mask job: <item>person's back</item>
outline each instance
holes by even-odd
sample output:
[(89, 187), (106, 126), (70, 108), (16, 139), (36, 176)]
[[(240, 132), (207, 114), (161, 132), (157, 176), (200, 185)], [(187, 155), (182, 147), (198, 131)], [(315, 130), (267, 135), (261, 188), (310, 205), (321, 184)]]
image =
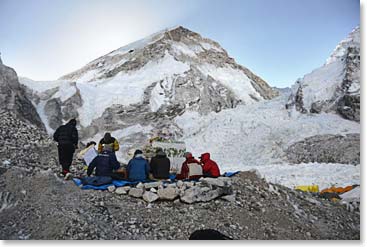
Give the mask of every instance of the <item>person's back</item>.
[(93, 172), (94, 168), (97, 171), (95, 172), (96, 176), (112, 176), (113, 172), (113, 170), (116, 170), (120, 168), (120, 165), (116, 158), (115, 154), (111, 152), (107, 151), (104, 151), (95, 158), (93, 160), (88, 167), (87, 175), (90, 176)]
[(185, 153), (185, 155), (186, 159), (182, 165), (180, 174), (178, 174), (177, 179), (198, 179), (203, 176), (202, 167), (200, 164), (200, 162), (194, 158), (190, 152)]
[(110, 133), (106, 132), (104, 136), (99, 142), (98, 147), (98, 152), (103, 152), (101, 151), (105, 148), (104, 147), (108, 146), (112, 149), (111, 150), (115, 152), (119, 150), (119, 144), (117, 140), (113, 137), (112, 137)]
[(72, 119), (65, 125), (58, 127), (53, 136), (53, 138), (57, 143), (58, 141), (58, 146), (59, 162), (62, 167), (62, 174), (65, 175), (71, 171), (69, 171), (72, 161), (74, 152), (77, 147), (78, 141), (78, 132), (76, 128), (76, 119)]
[(219, 177), (220, 175), (220, 171), (218, 166), (216, 162), (210, 159), (210, 155), (209, 153), (205, 153), (201, 155), (201, 161), (203, 164), (202, 169), (203, 167), (203, 175), (207, 177)]
[(135, 151), (134, 158), (130, 160), (127, 166), (127, 170), (128, 178), (131, 181), (142, 181), (147, 179), (149, 174), (149, 166), (148, 162), (143, 156), (142, 152), (140, 150), (136, 150), (138, 151)]
[(158, 151), (156, 156), (152, 158), (150, 162), (151, 172), (154, 178), (159, 179), (168, 179), (169, 177), (170, 165), (170, 161), (166, 155), (161, 149), (160, 151)]

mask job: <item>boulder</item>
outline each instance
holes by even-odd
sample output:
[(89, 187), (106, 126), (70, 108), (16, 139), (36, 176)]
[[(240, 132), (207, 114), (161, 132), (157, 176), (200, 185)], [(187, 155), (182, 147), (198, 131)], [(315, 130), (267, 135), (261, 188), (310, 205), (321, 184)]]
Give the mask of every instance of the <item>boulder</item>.
[(148, 191), (147, 191), (143, 194), (143, 198), (145, 201), (150, 203), (155, 201), (160, 198), (159, 197), (157, 194), (156, 194), (152, 192)]
[(230, 192), (231, 191), (227, 191), (227, 188), (222, 188), (218, 187), (217, 189), (213, 190), (208, 187), (192, 187), (192, 188), (185, 190), (185, 191), (181, 197), (181, 201), (191, 204), (191, 203), (200, 202), (206, 202), (210, 201)]
[(165, 200), (174, 200), (178, 195), (178, 191), (174, 188), (166, 188), (162, 189), (159, 189), (158, 191), (158, 195), (160, 199)]
[(140, 198), (143, 196), (144, 190), (145, 189), (139, 188), (131, 188), (129, 191), (129, 195), (133, 197)]

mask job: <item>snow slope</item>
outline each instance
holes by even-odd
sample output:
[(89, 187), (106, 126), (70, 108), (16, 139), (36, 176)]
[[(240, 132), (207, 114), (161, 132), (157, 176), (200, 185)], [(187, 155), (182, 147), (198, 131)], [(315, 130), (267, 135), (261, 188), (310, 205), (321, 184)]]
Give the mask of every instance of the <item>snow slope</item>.
[(289, 111), (284, 108), (288, 95), (283, 95), (270, 101), (265, 101), (246, 106), (242, 105), (235, 108), (222, 111), (218, 113), (211, 113), (207, 116), (202, 116), (195, 112), (187, 112), (176, 118), (176, 122), (183, 131), (184, 135), (182, 139), (186, 144), (189, 151), (192, 151), (195, 155), (199, 155), (204, 152), (208, 152), (212, 153), (213, 158), (218, 161), (224, 169), (241, 170), (244, 166), (283, 163), (285, 154), (284, 151), (290, 144), (311, 136), (322, 134), (335, 134), (360, 133), (360, 124), (346, 120), (334, 114), (321, 114), (309, 115), (301, 114), (293, 110)]

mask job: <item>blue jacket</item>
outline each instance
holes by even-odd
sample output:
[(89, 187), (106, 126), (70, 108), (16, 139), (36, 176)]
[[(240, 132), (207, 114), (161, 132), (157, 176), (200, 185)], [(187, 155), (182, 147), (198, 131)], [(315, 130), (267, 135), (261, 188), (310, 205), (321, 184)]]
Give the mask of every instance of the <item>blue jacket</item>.
[(131, 181), (139, 181), (146, 180), (148, 177), (150, 168), (147, 160), (142, 157), (134, 157), (134, 158), (130, 160), (127, 167), (128, 179)]
[(93, 160), (90, 164), (87, 171), (87, 175), (90, 176), (93, 172), (93, 171), (96, 167), (96, 176), (111, 176), (113, 170), (116, 170), (120, 168), (120, 164), (117, 160), (115, 153), (107, 151), (104, 151), (95, 158)]

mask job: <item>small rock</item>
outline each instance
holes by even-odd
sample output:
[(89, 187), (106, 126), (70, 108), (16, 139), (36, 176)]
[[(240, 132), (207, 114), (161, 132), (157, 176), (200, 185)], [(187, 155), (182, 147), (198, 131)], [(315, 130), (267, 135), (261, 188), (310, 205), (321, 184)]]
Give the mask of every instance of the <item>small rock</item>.
[(117, 188), (113, 185), (109, 186), (107, 187), (109, 188), (107, 188), (110, 193), (111, 191), (111, 193), (115, 191), (116, 189)]
[(145, 201), (150, 203), (156, 201), (159, 197), (158, 195), (152, 192), (148, 191), (147, 191), (143, 194), (143, 198)]
[(183, 187), (184, 183), (182, 180), (179, 180), (177, 183), (177, 187), (179, 188)]
[(139, 188), (132, 188), (130, 189), (128, 194), (133, 197), (137, 198), (141, 198), (143, 196), (144, 190), (145, 189)]
[(136, 187), (136, 188), (140, 189), (144, 188), (144, 184), (140, 182), (139, 182)]
[(175, 188), (169, 187), (170, 188), (160, 189), (158, 191), (158, 195), (160, 199), (165, 200), (173, 200), (178, 196), (178, 192)]
[(148, 183), (145, 183), (144, 186), (146, 189), (154, 188), (158, 188), (162, 183), (163, 182), (152, 182)]
[(236, 197), (235, 194), (231, 194), (233, 195), (228, 195), (221, 197), (223, 199), (230, 202), (235, 202), (236, 201)]
[(157, 189), (153, 188), (150, 188), (150, 191), (154, 193), (157, 193)]
[(170, 183), (172, 184), (168, 184), (167, 187), (168, 188), (176, 188), (176, 186), (177, 188), (176, 183)]
[(120, 187), (115, 190), (115, 193), (120, 195), (123, 194), (127, 194), (130, 189), (130, 187), (128, 186), (123, 186), (125, 187)]

